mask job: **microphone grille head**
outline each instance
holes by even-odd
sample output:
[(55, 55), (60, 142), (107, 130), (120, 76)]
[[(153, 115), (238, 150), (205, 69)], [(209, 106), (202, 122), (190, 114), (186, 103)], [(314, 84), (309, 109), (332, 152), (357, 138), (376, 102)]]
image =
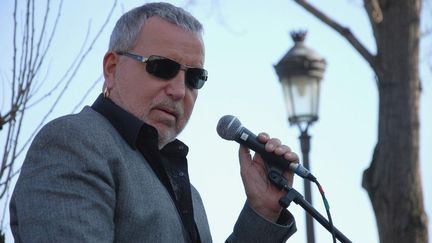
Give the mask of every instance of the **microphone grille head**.
[(217, 132), (221, 138), (228, 140), (235, 140), (238, 136), (238, 135), (241, 131), (242, 127), (241, 123), (237, 117), (230, 115), (224, 115), (219, 121), (217, 125)]

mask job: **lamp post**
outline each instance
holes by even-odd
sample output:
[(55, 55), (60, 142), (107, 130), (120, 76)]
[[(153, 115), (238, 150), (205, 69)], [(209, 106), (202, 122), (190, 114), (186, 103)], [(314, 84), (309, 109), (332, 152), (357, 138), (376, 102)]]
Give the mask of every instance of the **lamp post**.
[[(326, 65), (325, 61), (322, 57), (312, 50), (304, 45), (304, 40), (306, 36), (306, 31), (300, 31), (298, 32), (292, 32), (291, 36), (295, 44), (275, 66), (276, 72), (282, 85), (290, 125), (297, 125), (300, 131), (300, 142), (303, 160), (303, 166), (309, 170), (310, 135), (308, 133), (308, 129), (311, 124), (318, 120), (319, 90), (320, 86), (320, 82), (323, 77)], [(313, 219), (309, 214), (306, 214), (307, 243), (315, 243)], [(312, 204), (311, 189), (310, 181), (304, 179), (305, 199)]]

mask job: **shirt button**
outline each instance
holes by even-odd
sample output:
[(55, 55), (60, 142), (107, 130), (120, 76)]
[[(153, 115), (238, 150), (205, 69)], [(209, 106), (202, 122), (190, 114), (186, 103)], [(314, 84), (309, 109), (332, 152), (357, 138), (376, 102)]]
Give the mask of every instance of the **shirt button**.
[(181, 177), (183, 177), (185, 174), (182, 172), (180, 172), (177, 174)]

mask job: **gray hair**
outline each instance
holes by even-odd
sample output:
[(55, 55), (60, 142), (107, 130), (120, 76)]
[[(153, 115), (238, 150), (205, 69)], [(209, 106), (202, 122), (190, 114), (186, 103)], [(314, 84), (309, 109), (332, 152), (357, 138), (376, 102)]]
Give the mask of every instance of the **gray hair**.
[(202, 34), (203, 30), (202, 24), (188, 12), (181, 8), (168, 3), (149, 3), (133, 9), (123, 14), (117, 22), (111, 34), (109, 46), (109, 51), (126, 51), (130, 49), (134, 46), (140, 31), (146, 20), (151, 17), (156, 16), (187, 30), (198, 34)]

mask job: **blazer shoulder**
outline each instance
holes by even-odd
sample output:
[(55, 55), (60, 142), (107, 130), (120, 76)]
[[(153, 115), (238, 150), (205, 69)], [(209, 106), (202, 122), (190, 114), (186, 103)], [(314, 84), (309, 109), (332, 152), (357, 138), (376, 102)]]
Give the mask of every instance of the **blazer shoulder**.
[(55, 119), (51, 121), (44, 126), (39, 133), (59, 133), (65, 132), (69, 134), (78, 133), (81, 137), (82, 135), (93, 136), (99, 133), (106, 133), (105, 130), (109, 130), (107, 131), (110, 132), (115, 129), (107, 119), (102, 115), (90, 108), (91, 107), (85, 106), (82, 111), (76, 114), (72, 114), (63, 116)]
[(100, 146), (107, 145), (120, 144), (124, 143), (120, 135), (117, 131), (105, 117), (86, 105), (80, 113), (67, 115), (55, 119), (46, 124), (38, 133), (34, 139), (33, 144), (38, 144), (42, 146), (63, 141), (66, 143), (73, 143), (75, 142), (86, 143), (86, 141), (100, 141)]
[[(99, 128), (104, 128), (113, 127), (106, 118), (102, 115), (90, 108), (91, 107), (85, 106), (82, 111), (76, 114), (71, 114), (60, 117), (53, 120), (46, 124), (41, 131), (48, 130), (76, 129), (83, 130), (87, 132), (91, 132), (92, 131), (96, 132), (102, 130), (104, 130)], [(94, 129), (98, 127), (99, 129)]]

